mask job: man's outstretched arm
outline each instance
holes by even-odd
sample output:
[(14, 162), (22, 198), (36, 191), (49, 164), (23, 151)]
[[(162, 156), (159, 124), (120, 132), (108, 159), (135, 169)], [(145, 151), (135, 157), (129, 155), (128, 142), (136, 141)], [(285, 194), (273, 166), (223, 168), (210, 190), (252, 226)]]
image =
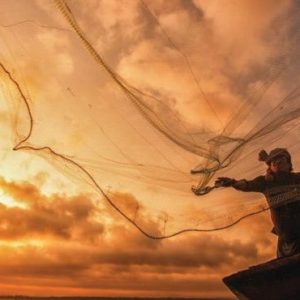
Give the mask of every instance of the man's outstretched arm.
[(244, 179), (240, 180), (236, 180), (232, 178), (224, 177), (220, 177), (216, 180), (215, 185), (219, 186), (228, 187), (232, 187), (236, 189), (237, 190), (248, 192), (263, 192), (265, 189), (265, 180), (264, 176), (258, 176), (252, 180), (248, 180)]

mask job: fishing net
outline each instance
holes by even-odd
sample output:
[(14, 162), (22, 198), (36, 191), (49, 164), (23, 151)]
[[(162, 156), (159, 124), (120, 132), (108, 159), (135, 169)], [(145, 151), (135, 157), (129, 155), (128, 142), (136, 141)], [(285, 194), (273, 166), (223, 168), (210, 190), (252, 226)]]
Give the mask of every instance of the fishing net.
[(26, 151), (43, 157), (69, 177), (79, 182), (86, 182), (99, 193), (99, 199), (113, 207), (129, 222), (150, 238), (164, 238), (188, 231), (207, 231), (227, 228), (243, 218), (269, 208), (263, 196), (256, 193), (241, 193), (229, 188), (216, 189), (202, 196), (196, 196), (192, 189), (202, 191), (219, 176), (250, 179), (264, 174), (266, 166), (257, 160), (257, 154), (262, 149), (268, 150), (279, 146), (288, 148), (293, 157), (293, 165), (297, 166), (297, 153), (299, 149), (300, 83), (299, 3), (290, 1), (283, 1), (277, 4), (257, 1), (200, 1), (31, 1), (20, 0), (16, 1), (1, 1), (0, 54), (1, 100), (8, 102), (15, 151)]

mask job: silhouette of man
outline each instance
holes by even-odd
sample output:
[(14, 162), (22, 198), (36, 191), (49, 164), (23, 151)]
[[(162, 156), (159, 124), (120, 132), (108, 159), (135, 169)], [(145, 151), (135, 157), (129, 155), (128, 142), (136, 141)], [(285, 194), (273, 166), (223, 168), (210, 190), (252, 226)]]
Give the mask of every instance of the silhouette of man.
[(296, 173), (292, 172), (292, 163), (290, 154), (285, 148), (274, 148), (269, 154), (263, 150), (259, 153), (259, 160), (265, 161), (268, 167), (265, 176), (259, 176), (251, 180), (237, 180), (226, 177), (219, 177), (214, 184), (225, 187), (232, 187), (238, 190), (246, 192), (260, 192), (264, 194), (270, 207), (271, 217), (274, 227), (272, 231), (278, 236), (277, 251), (277, 258), (293, 255), (300, 252), (300, 173)]

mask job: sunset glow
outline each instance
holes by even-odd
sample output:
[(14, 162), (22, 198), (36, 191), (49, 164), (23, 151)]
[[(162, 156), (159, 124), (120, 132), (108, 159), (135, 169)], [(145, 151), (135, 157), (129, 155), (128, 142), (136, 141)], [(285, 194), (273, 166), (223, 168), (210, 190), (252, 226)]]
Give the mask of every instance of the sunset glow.
[[(279, 145), (290, 149), (295, 171), (300, 168), (298, 110), (299, 54), (299, 4), (294, 1), (226, 0), (154, 0), (56, 0), (16, 0), (0, 2), (0, 238), (0, 295), (71, 296), (214, 297), (233, 297), (221, 281), (224, 276), (275, 257), (277, 237), (270, 233), (272, 226), (268, 211), (243, 219), (247, 215), (265, 209), (267, 204), (260, 193), (242, 193), (232, 189), (219, 188), (202, 197), (195, 196), (191, 189), (203, 182), (210, 186), (218, 175), (249, 179), (265, 173), (266, 165), (257, 160), (257, 151)], [(230, 226), (237, 220), (243, 220), (234, 226)]]

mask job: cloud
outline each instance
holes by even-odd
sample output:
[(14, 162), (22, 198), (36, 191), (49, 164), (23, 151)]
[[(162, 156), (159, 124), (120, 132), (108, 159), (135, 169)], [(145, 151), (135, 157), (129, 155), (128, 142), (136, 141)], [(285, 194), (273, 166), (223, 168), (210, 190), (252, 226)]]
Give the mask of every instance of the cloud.
[[(157, 241), (148, 239), (116, 213), (112, 213), (111, 208), (104, 212), (103, 208), (99, 209), (88, 195), (79, 195), (71, 197), (57, 194), (44, 196), (37, 186), (27, 182), (9, 182), (1, 178), (0, 182), (1, 188), (6, 194), (27, 205), (27, 209), (1, 207), (0, 223), (5, 220), (10, 225), (4, 233), (3, 228), (0, 237), (0, 274), (2, 290), (20, 293), (43, 295), (77, 295), (154, 296), (219, 296), (230, 295), (221, 282), (221, 277), (260, 261), (271, 258), (275, 253), (265, 255), (262, 250), (266, 245), (265, 237), (270, 225), (264, 215), (252, 224), (252, 219), (234, 228), (237, 232), (225, 231), (218, 234), (188, 234), (172, 239)], [(125, 207), (127, 202), (132, 212), (138, 201), (130, 194), (116, 193), (120, 205)], [(101, 221), (101, 215), (96, 218), (90, 218), (97, 212), (110, 219), (109, 225)], [(251, 232), (247, 233), (248, 241), (238, 237), (243, 230), (248, 231), (251, 223)], [(144, 210), (140, 207), (141, 217), (145, 223), (150, 222)]]
[[(251, 97), (255, 97), (257, 91), (263, 88), (259, 83), (269, 80), (285, 62), (284, 56), (291, 50), (295, 33), (291, 31), (291, 19), (287, 22), (293, 6), (291, 1), (282, 1), (279, 6), (270, 1), (245, 1), (229, 1), (220, 6), (218, 1), (195, 1), (191, 2), (183, 1), (174, 1), (170, 4), (159, 1), (145, 2), (146, 6), (142, 6), (140, 13), (146, 21), (139, 28), (143, 39), (136, 40), (130, 47), (130, 51), (125, 52), (118, 66), (118, 71), (132, 83), (143, 90), (150, 90), (165, 102), (172, 99), (174, 108), (181, 115), (195, 126), (201, 127), (206, 126), (216, 130), (226, 123), (237, 107)], [(285, 37), (291, 36), (290, 40)]]
[(17, 183), (13, 182), (8, 182), (0, 177), (0, 186), (3, 192), (17, 201), (26, 205), (26, 208), (14, 207), (7, 207), (3, 205), (0, 208), (0, 238), (13, 240), (19, 238), (27, 238), (31, 236), (39, 237), (43, 235), (47, 235), (59, 237), (63, 239), (69, 239), (73, 236), (79, 235), (82, 240), (91, 240), (96, 239), (104, 232), (104, 225), (90, 220), (96, 212), (94, 205), (87, 195), (81, 195), (70, 197), (55, 194), (50, 197), (43, 195), (37, 187), (30, 183), (26, 182)]
[[(17, 201), (26, 204), (26, 208), (0, 206), (0, 262), (1, 266), (0, 277), (5, 279), (2, 283), (8, 283), (17, 275), (34, 288), (45, 284), (49, 287), (69, 291), (73, 288), (85, 290), (86, 295), (98, 290), (109, 294), (124, 292), (142, 294), (150, 290), (154, 291), (151, 295), (158, 295), (165, 292), (181, 295), (183, 291), (189, 290), (190, 295), (200, 293), (205, 286), (206, 294), (224, 292), (219, 278), (235, 269), (242, 268), (261, 259), (260, 247), (264, 244), (261, 233), (256, 238), (258, 244), (251, 240), (245, 241), (235, 238), (226, 238), (227, 233), (221, 234), (188, 234), (172, 239), (158, 241), (147, 238), (118, 214), (107, 211), (111, 219), (108, 226), (98, 213), (108, 217), (103, 208), (99, 209), (88, 195), (80, 195), (69, 197), (65, 195), (54, 194), (46, 196), (42, 194), (37, 186), (27, 182), (9, 182), (1, 178), (0, 185), (3, 192)], [(133, 195), (118, 193), (119, 204), (125, 206), (127, 202), (133, 209), (137, 202)], [(147, 216), (141, 207), (140, 216), (145, 224), (155, 225)], [(254, 227), (253, 236), (263, 229)]]

